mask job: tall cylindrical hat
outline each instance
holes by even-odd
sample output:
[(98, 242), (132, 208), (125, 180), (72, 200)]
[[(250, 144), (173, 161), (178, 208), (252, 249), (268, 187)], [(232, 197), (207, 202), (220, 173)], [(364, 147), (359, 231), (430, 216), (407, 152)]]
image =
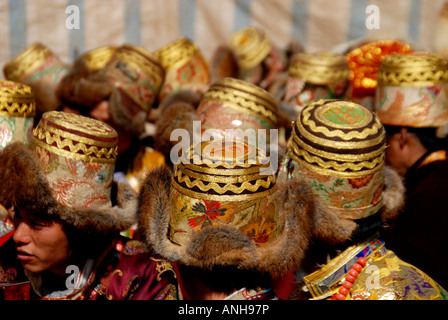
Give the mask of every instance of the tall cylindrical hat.
[(14, 81), (0, 80), (0, 150), (9, 144), (16, 141), (22, 142), (26, 145), (28, 145), (31, 138), (33, 124), (36, 108), (34, 94), (31, 87)]
[(279, 175), (279, 179), (287, 179), (296, 175), (304, 177), (313, 188), (318, 199), (328, 208), (341, 217), (353, 220), (365, 218), (378, 212), (383, 208), (384, 185), (384, 167), (386, 143), (385, 138), (385, 131), (378, 117), (370, 110), (358, 104), (352, 102), (339, 100), (319, 100), (310, 104), (302, 110), (294, 124), (292, 134), (288, 144), (288, 153), (283, 163)]
[(343, 97), (348, 83), (350, 70), (348, 65), (348, 61), (345, 56), (331, 52), (320, 51), (312, 53), (300, 53), (295, 55), (292, 60), (288, 72), (288, 79), (283, 100), (292, 106), (297, 114), (301, 109), (309, 103), (321, 99), (334, 99)]
[[(256, 144), (258, 134), (256, 130), (261, 129), (273, 129), (277, 127), (277, 109), (276, 102), (272, 96), (265, 90), (253, 84), (242, 80), (231, 78), (225, 78), (212, 84), (203, 97), (197, 111), (201, 120), (201, 127), (202, 131), (208, 130), (217, 134), (222, 138), (226, 138), (226, 129), (229, 134), (234, 133), (239, 138), (244, 137), (244, 133), (250, 134), (251, 133), (255, 134), (252, 143)], [(253, 131), (247, 133), (248, 129)], [(233, 129), (232, 133), (229, 129)]]
[(376, 99), (376, 111), (383, 124), (389, 125), (409, 127), (438, 127), (448, 123), (448, 64), (447, 60), (438, 55), (426, 53), (418, 52), (409, 54), (397, 54), (386, 57), (382, 63), (379, 71), (377, 92)]
[(181, 37), (158, 49), (155, 53), (162, 65), (165, 71), (165, 77), (163, 85), (160, 91), (159, 98), (161, 102), (169, 95), (174, 94), (180, 91), (190, 91), (202, 93), (206, 91), (210, 82), (210, 73), (208, 63), (197, 45), (189, 39), (185, 37)]

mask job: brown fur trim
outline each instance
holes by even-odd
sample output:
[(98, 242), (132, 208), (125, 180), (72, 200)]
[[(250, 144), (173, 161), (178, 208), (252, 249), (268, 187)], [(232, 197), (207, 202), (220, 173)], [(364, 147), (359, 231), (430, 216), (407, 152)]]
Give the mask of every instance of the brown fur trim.
[(381, 218), (383, 222), (388, 221), (396, 219), (404, 206), (405, 200), (405, 186), (402, 178), (395, 170), (388, 166), (384, 166), (384, 177), (385, 189), (383, 195), (383, 201), (384, 205), (381, 214)]
[[(166, 159), (170, 159), (170, 153), (174, 145), (182, 142), (189, 146), (192, 142), (193, 136), (193, 121), (200, 121), (200, 119), (196, 112), (195, 107), (189, 103), (180, 101), (178, 101), (170, 105), (167, 105), (163, 111), (159, 119), (156, 123), (156, 131), (154, 135), (155, 149), (163, 153)], [(183, 129), (187, 130), (189, 134), (188, 141), (171, 141), (171, 133), (176, 129)]]
[(232, 265), (245, 269), (251, 269), (268, 272), (273, 276), (280, 276), (298, 267), (308, 247), (309, 242), (313, 236), (314, 206), (313, 196), (308, 186), (298, 178), (279, 183), (278, 187), (280, 223), (284, 223), (283, 232), (273, 243), (259, 247), (246, 235), (233, 228), (226, 226), (209, 226), (192, 236), (187, 245), (179, 246), (171, 242), (168, 237), (169, 222), (171, 215), (171, 206), (169, 196), (171, 173), (170, 168), (160, 168), (148, 173), (139, 195), (139, 205), (137, 211), (139, 231), (149, 248), (170, 261), (178, 261), (186, 265), (209, 269), (215, 265)]
[(163, 100), (159, 107), (160, 111), (162, 112), (172, 105), (181, 102), (193, 106), (196, 110), (199, 105), (201, 101), (203, 95), (200, 93), (187, 90), (183, 90), (176, 93), (172, 94), (171, 94)]
[(4, 204), (9, 208), (12, 204), (16, 207), (22, 207), (51, 215), (59, 215), (61, 219), (70, 224), (83, 231), (91, 233), (104, 234), (126, 230), (135, 223), (136, 195), (129, 187), (121, 183), (118, 187), (117, 198), (112, 200), (118, 204), (106, 210), (82, 209), (75, 209), (66, 207), (62, 205), (53, 197), (51, 189), (45, 177), (44, 171), (36, 155), (21, 143), (17, 142), (6, 147), (0, 155), (0, 174), (3, 180), (2, 187), (0, 191), (0, 203)]

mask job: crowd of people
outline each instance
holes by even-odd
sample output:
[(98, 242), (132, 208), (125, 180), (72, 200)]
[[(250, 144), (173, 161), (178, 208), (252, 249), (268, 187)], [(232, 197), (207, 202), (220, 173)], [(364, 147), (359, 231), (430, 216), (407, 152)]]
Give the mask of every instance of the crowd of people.
[(236, 32), (227, 43), (218, 47), (208, 62), (197, 45), (183, 36), (152, 52), (136, 45), (105, 46), (86, 52), (68, 65), (42, 43), (33, 44), (3, 66), (4, 78), (0, 84), (0, 298), (30, 300), (310, 300), (446, 300), (448, 256), (443, 244), (447, 220), (444, 183), (448, 173), (447, 147), (448, 123), (448, 59), (428, 51), (417, 51), (408, 43), (392, 39), (359, 42), (342, 52), (308, 52), (294, 39), (285, 49), (277, 48), (261, 28), (247, 27)]

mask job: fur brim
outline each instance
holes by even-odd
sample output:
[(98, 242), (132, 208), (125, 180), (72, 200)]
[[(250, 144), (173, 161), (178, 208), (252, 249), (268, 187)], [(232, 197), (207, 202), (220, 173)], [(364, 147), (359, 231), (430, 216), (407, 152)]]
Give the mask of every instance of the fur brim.
[(405, 191), (406, 193), (404, 182), (402, 177), (393, 169), (391, 167), (385, 166), (384, 171), (384, 181), (385, 187), (383, 195), (383, 201), (384, 205), (381, 214), (381, 218), (383, 222), (393, 220), (397, 218), (405, 203)]
[(0, 154), (0, 175), (2, 179), (2, 186), (0, 190), (0, 202), (8, 207), (12, 206), (21, 207), (50, 215), (59, 215), (62, 220), (78, 229), (89, 233), (104, 234), (119, 232), (127, 229), (136, 223), (135, 213), (137, 201), (137, 197), (130, 187), (123, 183), (117, 185), (116, 197), (111, 201), (117, 204), (105, 210), (83, 209), (74, 209), (63, 206), (55, 199), (38, 158), (33, 152), (21, 143), (17, 142), (6, 147)]
[[(230, 265), (245, 269), (251, 269), (269, 273), (275, 277), (281, 276), (292, 270), (296, 269), (300, 264), (311, 240), (318, 230), (323, 234), (328, 233), (339, 239), (337, 232), (342, 229), (353, 231), (356, 226), (354, 222), (351, 229), (341, 225), (339, 220), (333, 215), (324, 213), (323, 207), (316, 208), (319, 204), (308, 185), (302, 180), (297, 178), (291, 180), (278, 182), (279, 221), (283, 221), (283, 233), (273, 243), (263, 246), (258, 246), (248, 236), (229, 226), (208, 226), (192, 236), (187, 244), (180, 246), (170, 241), (168, 237), (169, 223), (172, 212), (169, 194), (172, 171), (165, 166), (152, 171), (147, 175), (139, 194), (137, 213), (139, 231), (148, 247), (158, 254), (171, 261), (176, 261), (186, 265), (207, 269), (217, 265), (225, 266)], [(326, 222), (326, 227), (316, 227), (316, 222), (322, 226)], [(344, 238), (350, 236), (343, 233)]]

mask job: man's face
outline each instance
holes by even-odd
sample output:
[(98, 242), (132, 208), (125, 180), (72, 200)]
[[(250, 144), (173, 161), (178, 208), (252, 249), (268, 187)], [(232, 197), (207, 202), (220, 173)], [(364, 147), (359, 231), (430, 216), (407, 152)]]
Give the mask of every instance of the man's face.
[(14, 217), (15, 232), (12, 239), (16, 242), (17, 256), (25, 270), (34, 273), (39, 273), (47, 270), (56, 274), (65, 274), (65, 269), (71, 254), (67, 237), (60, 223), (43, 221), (27, 214), (26, 210), (16, 210)]

